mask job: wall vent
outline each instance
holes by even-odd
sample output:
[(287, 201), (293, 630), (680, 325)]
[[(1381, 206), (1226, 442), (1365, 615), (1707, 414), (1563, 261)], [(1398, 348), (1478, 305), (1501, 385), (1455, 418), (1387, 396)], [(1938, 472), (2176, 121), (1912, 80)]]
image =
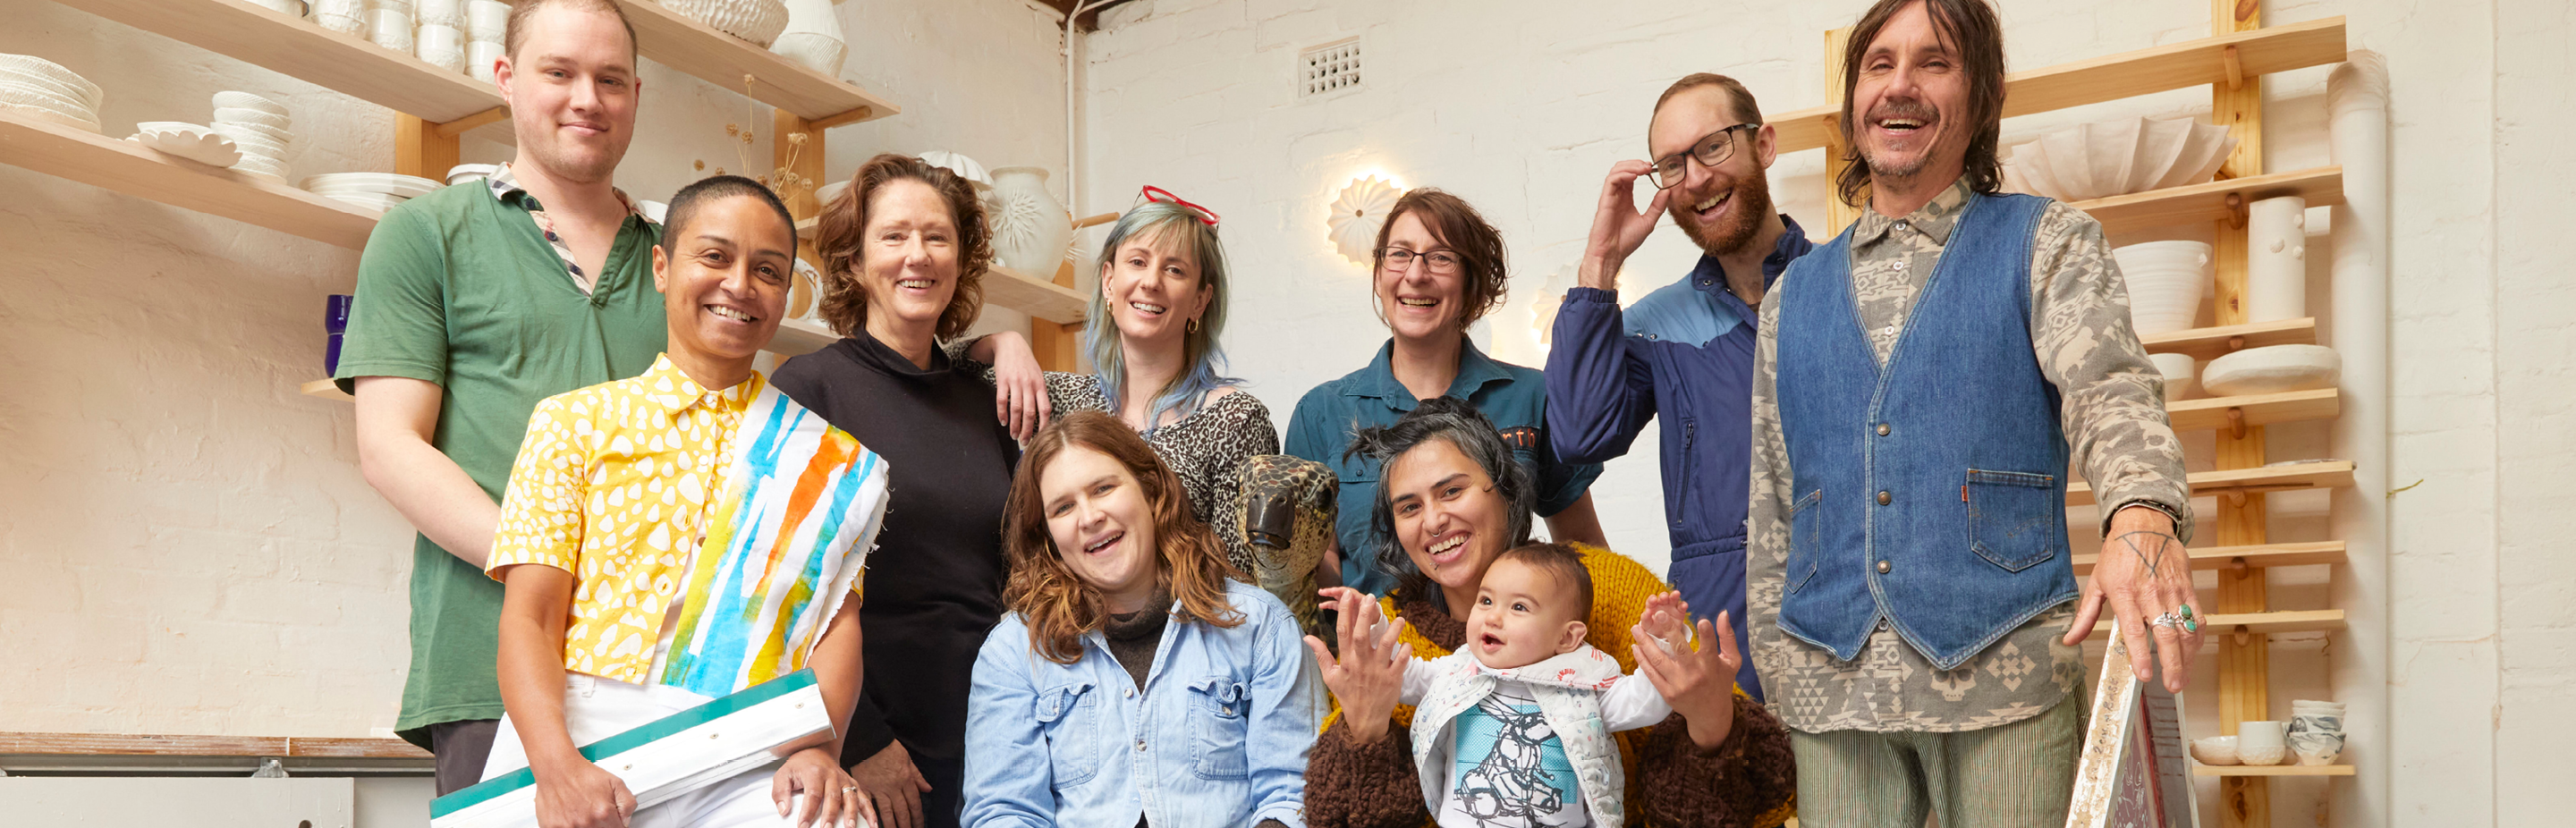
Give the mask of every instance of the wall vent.
[(1299, 53), (1299, 78), (1298, 97), (1302, 99), (1332, 95), (1352, 90), (1361, 86), (1363, 80), (1362, 69), (1363, 45), (1360, 37), (1355, 37), (1307, 48)]

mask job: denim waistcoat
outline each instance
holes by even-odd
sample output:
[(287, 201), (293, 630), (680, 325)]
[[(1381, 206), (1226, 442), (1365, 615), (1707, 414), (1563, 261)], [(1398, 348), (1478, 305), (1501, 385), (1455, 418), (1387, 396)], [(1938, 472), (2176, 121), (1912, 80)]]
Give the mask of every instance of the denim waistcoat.
[(973, 673), (964, 765), (964, 824), (979, 826), (1135, 826), (1141, 816), (1155, 826), (1249, 826), (1265, 818), (1302, 828), (1304, 781), (1309, 749), (1320, 727), (1323, 698), (1318, 674), (1301, 642), (1302, 632), (1283, 604), (1259, 587), (1228, 580), (1226, 597), (1245, 620), (1231, 629), (1175, 619), (1164, 630), (1144, 687), (1138, 688), (1097, 630), (1082, 635), (1080, 659), (1061, 665), (1035, 653), (1024, 618), (1015, 612), (1003, 617), (980, 650)]
[(1972, 197), (1881, 367), (1861, 326), (1852, 292), (1850, 230), (1795, 264), (1782, 282), (1776, 387), (1792, 475), (1791, 533), (1780, 622), (1783, 630), (1844, 660), (1854, 659), (1881, 618), (1939, 669), (1952, 669), (2038, 613), (2077, 596), (2064, 517), (2068, 447), (2060, 427), (2060, 398), (2035, 360), (2028, 321), (2032, 232), (2048, 201), (2020, 194)]

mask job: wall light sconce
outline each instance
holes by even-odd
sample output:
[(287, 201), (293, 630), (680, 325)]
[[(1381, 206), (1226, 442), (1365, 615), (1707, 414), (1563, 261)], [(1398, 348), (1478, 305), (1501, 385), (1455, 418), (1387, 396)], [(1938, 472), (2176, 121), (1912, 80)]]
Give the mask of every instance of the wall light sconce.
[(1328, 220), (1328, 238), (1342, 255), (1354, 263), (1368, 264), (1374, 262), (1373, 247), (1389, 211), (1403, 194), (1403, 190), (1392, 180), (1372, 174), (1352, 181), (1340, 191)]

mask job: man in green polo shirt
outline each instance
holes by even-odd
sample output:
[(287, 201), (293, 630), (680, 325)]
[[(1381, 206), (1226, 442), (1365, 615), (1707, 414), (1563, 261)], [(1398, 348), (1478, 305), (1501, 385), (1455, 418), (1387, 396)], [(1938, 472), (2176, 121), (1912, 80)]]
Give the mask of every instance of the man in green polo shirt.
[(356, 396), (356, 436), (364, 477), (417, 528), (411, 577), (410, 662), (397, 729), (404, 738), (437, 754), (437, 790), (443, 795), (478, 781), (503, 711), (495, 673), (500, 586), (480, 573), (494, 538), (500, 497), (533, 408), (546, 396), (641, 374), (666, 346), (663, 300), (653, 283), (649, 253), (660, 233), (611, 182), (633, 134), (640, 90), (634, 36), (615, 0), (528, 0), (515, 5), (494, 81), (511, 108), (518, 156), (489, 180), (446, 188), (396, 207), (377, 225), (362, 256), (355, 302), (335, 380)]

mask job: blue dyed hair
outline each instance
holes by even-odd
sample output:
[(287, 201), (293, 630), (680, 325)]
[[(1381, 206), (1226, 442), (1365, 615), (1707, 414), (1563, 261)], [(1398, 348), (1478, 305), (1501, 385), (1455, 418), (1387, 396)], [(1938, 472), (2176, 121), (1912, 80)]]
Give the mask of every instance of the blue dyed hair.
[[(1149, 201), (1126, 212), (1112, 226), (1096, 260), (1104, 276), (1127, 241), (1157, 238), (1182, 241), (1197, 261), (1201, 289), (1209, 291), (1210, 300), (1196, 330), (1184, 333), (1184, 363), (1189, 366), (1155, 395), (1145, 421), (1151, 434), (1165, 411), (1178, 410), (1185, 416), (1196, 411), (1210, 391), (1222, 386), (1243, 384), (1243, 380), (1220, 374), (1226, 361), (1219, 343), (1228, 296), (1226, 258), (1215, 227), (1205, 223), (1197, 211), (1169, 202)], [(1095, 367), (1102, 392), (1114, 410), (1123, 405), (1126, 375), (1120, 336), (1110, 317), (1105, 289), (1092, 290), (1082, 342)]]

